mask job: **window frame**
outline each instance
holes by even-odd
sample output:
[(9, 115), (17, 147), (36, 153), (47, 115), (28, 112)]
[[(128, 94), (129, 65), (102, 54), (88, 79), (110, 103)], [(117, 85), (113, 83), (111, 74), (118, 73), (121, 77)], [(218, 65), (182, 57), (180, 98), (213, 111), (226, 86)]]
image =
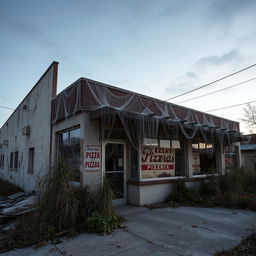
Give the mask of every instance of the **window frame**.
[(12, 172), (14, 165), (14, 152), (11, 152), (10, 155), (10, 169)]
[(14, 169), (16, 172), (19, 168), (19, 151), (15, 151), (14, 154)]
[(4, 154), (2, 154), (0, 158), (0, 168), (3, 169), (4, 169)]
[(82, 154), (81, 143), (81, 127), (80, 125), (76, 125), (66, 129), (62, 130), (56, 132), (57, 147), (56, 148), (56, 159), (63, 159), (64, 152), (63, 151), (63, 134), (68, 133), (68, 145), (70, 145), (70, 137), (71, 139), (70, 133), (75, 130), (78, 130), (79, 128), (79, 135), (80, 141), (79, 139), (80, 149), (80, 157), (79, 168), (80, 176), (79, 181), (70, 180), (70, 184), (74, 185), (75, 186), (80, 186), (82, 181), (81, 180), (81, 158)]
[[(212, 143), (208, 143), (200, 141), (197, 141), (193, 142), (193, 140), (191, 146), (192, 150), (192, 154), (197, 153), (199, 154), (200, 164), (200, 173), (197, 173), (199, 174), (193, 172), (193, 166), (192, 167), (192, 176), (195, 177), (204, 177), (214, 175), (218, 175), (218, 171), (217, 169), (218, 163), (215, 144), (214, 140)], [(201, 154), (200, 150), (206, 150), (210, 148), (213, 148), (213, 153), (215, 161), (214, 162), (215, 168), (214, 166), (215, 170), (214, 172), (206, 172), (206, 170), (202, 170), (201, 163)], [(193, 145), (197, 145), (197, 147), (193, 147)], [(208, 146), (211, 145), (211, 147)], [(193, 161), (192, 164), (193, 165)], [(207, 156), (207, 153), (206, 154)]]
[[(180, 146), (179, 150), (183, 151), (183, 158), (185, 158), (184, 153), (185, 155), (185, 149), (184, 147), (182, 138), (166, 138), (162, 137), (158, 138), (152, 138), (146, 137), (141, 140), (141, 141), (139, 149), (139, 174), (140, 172), (139, 179), (141, 181), (152, 181), (171, 180), (178, 180), (176, 179), (186, 178), (186, 171), (185, 164), (183, 161), (184, 175), (164, 177), (160, 177), (144, 178), (142, 176), (141, 163), (142, 151), (142, 147), (160, 147), (160, 140), (165, 141), (170, 141), (170, 148), (174, 149), (175, 150), (179, 148), (172, 148), (173, 143), (174, 145), (173, 141), (179, 141), (179, 146)], [(150, 141), (150, 139), (159, 141), (157, 146), (152, 146), (145, 144), (145, 139), (149, 141)], [(176, 167), (176, 152), (175, 154), (175, 169)], [(175, 171), (176, 173), (176, 168)]]
[(34, 174), (34, 167), (35, 153), (35, 149), (34, 147), (30, 147), (29, 149), (28, 156), (28, 173), (30, 174)]

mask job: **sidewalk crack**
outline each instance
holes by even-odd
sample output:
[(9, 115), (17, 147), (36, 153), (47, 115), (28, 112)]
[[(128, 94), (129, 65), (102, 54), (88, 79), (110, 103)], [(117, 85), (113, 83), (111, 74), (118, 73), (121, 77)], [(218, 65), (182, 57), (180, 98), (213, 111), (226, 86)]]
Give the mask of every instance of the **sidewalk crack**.
[(149, 240), (137, 234), (132, 232), (127, 229), (125, 231), (134, 236), (145, 241), (146, 242), (154, 245), (158, 247), (169, 251), (176, 254), (176, 255), (180, 256), (184, 256), (184, 255), (179, 253), (174, 250), (164, 246), (158, 244), (151, 240)]

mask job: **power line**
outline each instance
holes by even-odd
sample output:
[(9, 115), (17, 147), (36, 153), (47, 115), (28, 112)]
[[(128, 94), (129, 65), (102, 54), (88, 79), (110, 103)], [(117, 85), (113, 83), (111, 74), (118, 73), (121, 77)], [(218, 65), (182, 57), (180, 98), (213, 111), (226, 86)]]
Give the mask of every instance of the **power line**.
[(15, 110), (15, 109), (3, 106), (0, 106), (0, 108), (2, 108), (10, 110)]
[(224, 107), (216, 109), (205, 111), (203, 112), (211, 112), (215, 111), (220, 110), (231, 108), (241, 106), (246, 104), (255, 103), (256, 101), (255, 99), (254, 101), (243, 103), (235, 105)]
[(195, 97), (182, 101), (176, 103), (178, 104), (190, 101), (196, 99), (206, 96), (222, 91), (228, 89), (244, 84), (251, 81), (256, 80), (256, 77), (245, 81), (243, 81), (239, 83), (229, 86), (226, 87), (212, 92), (208, 93)]
[(230, 74), (213, 81), (204, 85), (198, 87), (193, 89), (186, 92), (173, 97), (169, 98), (166, 100), (164, 101), (169, 101), (169, 100), (177, 98), (190, 93), (206, 87), (215, 83), (223, 80), (227, 78), (242, 72), (251, 68), (255, 66), (256, 66), (256, 64), (254, 64), (252, 65), (247, 67)]

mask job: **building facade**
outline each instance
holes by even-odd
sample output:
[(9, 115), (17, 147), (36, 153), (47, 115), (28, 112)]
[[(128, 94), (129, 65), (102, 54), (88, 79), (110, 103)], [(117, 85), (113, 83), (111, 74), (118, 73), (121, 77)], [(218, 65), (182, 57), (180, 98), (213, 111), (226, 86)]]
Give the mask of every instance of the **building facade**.
[[(50, 165), (60, 157), (66, 161), (72, 174), (72, 184), (87, 186), (92, 188), (101, 183), (105, 177), (111, 183), (116, 195), (115, 203), (122, 204), (144, 205), (164, 201), (171, 191), (173, 183), (179, 179), (185, 179), (189, 187), (200, 179), (204, 179), (209, 175), (223, 174), (228, 169), (241, 167), (239, 142), (242, 138), (239, 129), (239, 123), (173, 104), (84, 78), (79, 79), (56, 96), (57, 78), (57, 65), (54, 61), (39, 81), (3, 126), (0, 133), (1, 178), (8, 180), (20, 186), (26, 190), (36, 189), (36, 181), (48, 171)], [(235, 158), (231, 165), (226, 156)]]

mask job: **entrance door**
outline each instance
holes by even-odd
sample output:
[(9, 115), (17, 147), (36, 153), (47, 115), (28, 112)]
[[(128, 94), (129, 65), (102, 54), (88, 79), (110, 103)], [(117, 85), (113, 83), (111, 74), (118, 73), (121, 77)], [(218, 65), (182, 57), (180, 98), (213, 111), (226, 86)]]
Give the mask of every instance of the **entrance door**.
[(115, 194), (115, 198), (113, 202), (114, 205), (125, 204), (126, 204), (126, 169), (125, 148), (125, 143), (119, 142), (107, 142), (105, 145), (105, 177), (110, 183)]

